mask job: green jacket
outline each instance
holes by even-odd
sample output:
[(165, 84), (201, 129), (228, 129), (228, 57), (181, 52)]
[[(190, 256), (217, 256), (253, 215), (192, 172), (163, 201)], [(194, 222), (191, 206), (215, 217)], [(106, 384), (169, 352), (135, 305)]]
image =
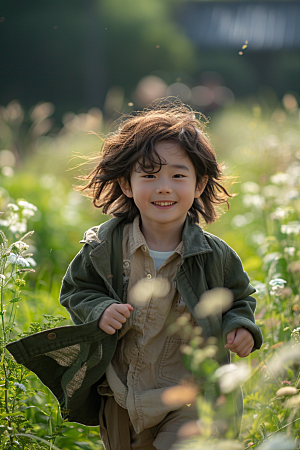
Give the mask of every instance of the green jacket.
[[(122, 243), (124, 220), (114, 218), (97, 227), (88, 230), (81, 242), (85, 244), (71, 263), (63, 280), (60, 298), (61, 304), (68, 310), (75, 325), (60, 327), (38, 333), (8, 344), (7, 348), (18, 362), (37, 374), (40, 379), (52, 392), (58, 400), (69, 421), (77, 422), (91, 426), (98, 425), (101, 396), (96, 392), (100, 379), (104, 378), (106, 369), (116, 349), (118, 333), (110, 336), (98, 327), (98, 321), (107, 307), (114, 303), (121, 303), (123, 291), (123, 268)], [(226, 334), (237, 327), (246, 327), (252, 334), (255, 342), (253, 350), (260, 348), (262, 341), (262, 335), (254, 320), (256, 301), (251, 295), (256, 290), (251, 286), (238, 256), (226, 243), (217, 237), (206, 232), (187, 218), (183, 232), (183, 255), (177, 269), (176, 280), (178, 291), (203, 331), (204, 338), (215, 336), (226, 342)], [(212, 315), (207, 318), (199, 319), (194, 316), (194, 309), (201, 295), (206, 291), (216, 287), (225, 287), (231, 290), (234, 296), (234, 301), (230, 310), (222, 315)], [(224, 349), (223, 344), (219, 346), (218, 358), (221, 365), (230, 362), (230, 352)]]

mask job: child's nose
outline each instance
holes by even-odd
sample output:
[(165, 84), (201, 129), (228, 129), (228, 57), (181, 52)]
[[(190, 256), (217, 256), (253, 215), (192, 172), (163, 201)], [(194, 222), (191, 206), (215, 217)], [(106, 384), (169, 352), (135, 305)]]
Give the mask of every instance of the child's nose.
[(171, 193), (172, 191), (172, 189), (170, 185), (167, 181), (163, 181), (163, 179), (159, 184), (156, 191), (158, 193)]

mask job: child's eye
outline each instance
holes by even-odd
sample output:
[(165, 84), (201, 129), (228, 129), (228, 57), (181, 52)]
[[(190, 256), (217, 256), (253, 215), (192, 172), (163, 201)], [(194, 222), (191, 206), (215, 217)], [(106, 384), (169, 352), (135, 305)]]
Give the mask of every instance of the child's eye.
[(177, 178), (183, 178), (186, 176), (182, 174), (175, 174), (174, 177)]
[(154, 178), (156, 177), (152, 174), (146, 174), (148, 175), (144, 175), (143, 178), (150, 179)]

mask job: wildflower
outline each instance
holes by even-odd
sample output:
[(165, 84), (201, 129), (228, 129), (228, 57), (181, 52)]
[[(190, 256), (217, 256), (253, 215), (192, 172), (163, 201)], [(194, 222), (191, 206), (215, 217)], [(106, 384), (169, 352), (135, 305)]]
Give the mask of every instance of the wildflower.
[(35, 260), (31, 257), (27, 257), (29, 258), (26, 258), (27, 262), (29, 263), (31, 267), (35, 267), (37, 264)]
[(12, 203), (8, 203), (7, 206), (7, 207), (9, 210), (14, 212), (19, 211), (19, 207), (16, 205)]
[(272, 280), (268, 283), (272, 286), (279, 286), (284, 287), (284, 284), (287, 283), (286, 280), (279, 278), (277, 278)]
[(247, 207), (254, 207), (257, 209), (262, 209), (265, 204), (265, 200), (264, 197), (257, 194), (255, 195), (250, 194), (246, 194), (243, 198), (243, 204)]
[(291, 336), (295, 339), (297, 343), (300, 343), (300, 327), (297, 328), (296, 328), (291, 332)]
[(17, 266), (24, 267), (30, 267), (30, 265), (26, 259), (20, 256), (19, 255), (16, 261)]
[(194, 386), (182, 385), (179, 385), (168, 388), (162, 394), (161, 399), (163, 404), (171, 406), (183, 405), (186, 404), (193, 403), (196, 399), (198, 393), (198, 389)]
[(286, 405), (287, 408), (292, 408), (299, 407), (300, 399), (300, 395), (295, 395), (293, 396), (287, 400)]
[(26, 232), (27, 230), (27, 228), (26, 219), (24, 219), (20, 222), (16, 222), (10, 225), (10, 229), (12, 233), (17, 234), (15, 233), (19, 233), (21, 234)]
[(25, 208), (30, 210), (37, 211), (37, 207), (34, 205), (26, 201), (20, 200), (17, 202), (19, 206), (25, 209)]
[(19, 287), (25, 286), (26, 285), (26, 281), (22, 279), (18, 278), (15, 280), (15, 285)]
[(201, 318), (206, 317), (217, 312), (223, 312), (227, 311), (230, 307), (233, 301), (233, 295), (231, 291), (227, 289), (223, 288), (214, 288), (204, 293), (201, 297), (198, 303), (195, 308), (195, 313), (197, 317)]
[(264, 187), (262, 192), (263, 194), (266, 198), (271, 197), (277, 197), (279, 193), (279, 188), (276, 186), (272, 185), (268, 185)]
[(289, 174), (285, 173), (278, 173), (270, 177), (271, 182), (277, 185), (280, 184), (285, 184), (288, 180), (290, 176)]
[(260, 188), (260, 187), (257, 183), (250, 181), (249, 181), (242, 184), (241, 187), (242, 192), (246, 193), (250, 193), (255, 194), (259, 192)]
[(16, 254), (12, 253), (11, 252), (7, 258), (7, 265), (10, 264), (14, 264), (16, 262), (17, 256)]
[(131, 291), (132, 301), (137, 305), (142, 305), (148, 301), (154, 296), (159, 296), (163, 297), (169, 293), (170, 289), (170, 285), (169, 281), (165, 278), (154, 278), (150, 279), (144, 278), (137, 282), (134, 286)]
[(14, 386), (18, 389), (22, 390), (24, 392), (26, 391), (26, 387), (22, 384), (17, 382), (14, 382)]
[(14, 246), (19, 252), (20, 253), (28, 249), (29, 247), (29, 245), (22, 241), (18, 241), (13, 244), (13, 248)]
[(295, 247), (286, 247), (284, 250), (285, 253), (289, 256), (293, 257), (295, 253), (295, 249), (296, 251)]
[(1, 274), (0, 275), (0, 285), (4, 285), (5, 279), (6, 279), (5, 275)]
[(284, 219), (294, 212), (294, 209), (290, 207), (280, 207), (276, 208), (275, 212), (271, 213), (270, 216), (270, 217), (272, 220), (277, 219)]
[(292, 386), (288, 386), (281, 388), (278, 391), (277, 389), (276, 395), (278, 396), (293, 395), (297, 394), (299, 390)]
[(219, 382), (220, 389), (222, 393), (227, 394), (231, 392), (239, 386), (241, 382), (243, 382), (250, 375), (250, 371), (249, 367), (245, 364), (228, 364), (221, 367), (216, 370), (215, 375)]
[(28, 219), (32, 217), (33, 215), (34, 217), (35, 212), (31, 209), (25, 208), (24, 210), (23, 208), (22, 214), (25, 219)]
[(300, 230), (300, 222), (296, 221), (292, 221), (285, 225), (282, 225), (281, 228), (281, 232), (284, 234), (290, 235), (291, 234), (299, 234)]

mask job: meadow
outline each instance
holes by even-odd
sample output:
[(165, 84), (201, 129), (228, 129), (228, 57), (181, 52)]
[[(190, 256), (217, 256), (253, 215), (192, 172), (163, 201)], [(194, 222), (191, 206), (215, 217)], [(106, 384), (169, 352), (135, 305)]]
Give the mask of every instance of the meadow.
[[(196, 384), (172, 390), (167, 401), (176, 402), (177, 396), (186, 395), (186, 403), (196, 401), (199, 411), (199, 422), (182, 430), (182, 442), (177, 449), (225, 449), (291, 450), (300, 448), (300, 363), (300, 304), (299, 300), (300, 266), (300, 113), (296, 98), (287, 93), (282, 101), (271, 105), (264, 101), (251, 100), (214, 113), (207, 130), (215, 148), (219, 162), (224, 161), (227, 173), (235, 181), (230, 190), (238, 195), (229, 200), (230, 208), (222, 214), (216, 223), (204, 228), (225, 240), (240, 256), (256, 292), (257, 305), (256, 318), (264, 337), (263, 347), (244, 360), (233, 355), (233, 365), (226, 371), (219, 369), (214, 358), (216, 349), (213, 341), (202, 349), (199, 331), (190, 329), (184, 316), (176, 326), (181, 327), (190, 339), (190, 345), (183, 349), (185, 363), (196, 373)], [(9, 340), (55, 326), (71, 324), (68, 313), (57, 303), (62, 277), (69, 263), (80, 248), (79, 242), (85, 230), (108, 219), (92, 206), (90, 201), (74, 190), (75, 176), (89, 169), (81, 163), (87, 154), (100, 152), (101, 140), (95, 133), (105, 134), (110, 128), (110, 120), (95, 108), (85, 113), (63, 115), (63, 126), (57, 126), (52, 118), (54, 106), (48, 103), (40, 104), (25, 113), (18, 101), (0, 108), (0, 209), (4, 214), (0, 217), (1, 243), (0, 283), (1, 293), (1, 356), (0, 430), (1, 448), (31, 449), (90, 450), (102, 448), (97, 428), (91, 428), (63, 421), (60, 416), (58, 406), (52, 395), (33, 374), (16, 364), (3, 347)], [(239, 440), (235, 439), (230, 425), (231, 409), (230, 398), (240, 382), (244, 393), (244, 413)], [(214, 409), (198, 388), (197, 378), (218, 385), (218, 399)], [(214, 424), (227, 415), (229, 419), (216, 431)]]

